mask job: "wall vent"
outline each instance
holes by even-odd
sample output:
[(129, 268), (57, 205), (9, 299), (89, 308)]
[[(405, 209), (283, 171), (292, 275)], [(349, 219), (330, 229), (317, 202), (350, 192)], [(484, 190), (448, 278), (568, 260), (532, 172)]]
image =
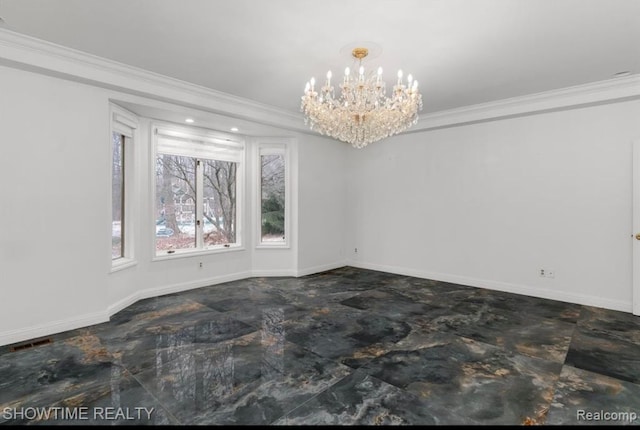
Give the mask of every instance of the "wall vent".
[(50, 338), (44, 338), (46, 339), (42, 339), (31, 341), (17, 345), (13, 346), (9, 348), (10, 352), (14, 352), (39, 346), (52, 343), (52, 339)]

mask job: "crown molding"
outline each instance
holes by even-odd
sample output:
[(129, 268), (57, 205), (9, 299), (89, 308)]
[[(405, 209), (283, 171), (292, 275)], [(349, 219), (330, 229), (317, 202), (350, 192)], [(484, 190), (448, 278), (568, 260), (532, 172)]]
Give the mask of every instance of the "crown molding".
[(295, 113), (169, 77), (35, 38), (5, 29), (0, 28), (0, 65), (21, 69), (157, 100), (173, 103), (188, 107), (237, 118), (245, 119), (262, 124), (299, 132), (309, 132), (303, 121), (302, 114)]
[(416, 132), (467, 124), (527, 115), (583, 107), (600, 104), (636, 99), (640, 99), (640, 75), (637, 74), (622, 78), (614, 78), (602, 81), (501, 100), (433, 113), (420, 116), (418, 123), (409, 132)]
[[(302, 114), (292, 112), (186, 82), (31, 37), (0, 27), (0, 65), (21, 69), (157, 100), (301, 133), (318, 135), (304, 125)], [(435, 129), (526, 115), (640, 98), (640, 74), (617, 78), (544, 92), (421, 115), (417, 124), (405, 133), (413, 133)]]

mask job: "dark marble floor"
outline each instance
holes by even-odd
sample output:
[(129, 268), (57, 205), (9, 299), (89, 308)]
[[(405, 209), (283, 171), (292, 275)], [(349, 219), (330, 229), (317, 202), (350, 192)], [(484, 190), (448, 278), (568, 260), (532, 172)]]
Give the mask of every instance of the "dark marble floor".
[(113, 316), (111, 322), (54, 335), (51, 343), (11, 352), (8, 346), (0, 348), (0, 424), (145, 424), (366, 425), (407, 424), (411, 425), (488, 424), (640, 424), (640, 318), (627, 313), (347, 267), (300, 278), (253, 278), (140, 301)]

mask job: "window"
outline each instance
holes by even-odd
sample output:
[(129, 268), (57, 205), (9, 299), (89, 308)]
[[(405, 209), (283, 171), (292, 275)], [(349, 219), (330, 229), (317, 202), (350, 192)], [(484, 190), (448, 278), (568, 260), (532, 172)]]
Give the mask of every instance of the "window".
[(288, 196), (288, 155), (285, 144), (269, 144), (261, 143), (258, 150), (259, 194), (258, 206), (260, 211), (258, 231), (259, 247), (284, 247), (288, 246), (287, 236), (288, 232), (288, 210), (290, 202)]
[(221, 250), (241, 247), (240, 229), (243, 175), (244, 143), (237, 141), (232, 141), (202, 130), (165, 126), (156, 126), (155, 131), (156, 138), (154, 215), (155, 229), (155, 255), (182, 254), (195, 251)]
[(124, 231), (125, 222), (124, 212), (125, 206), (124, 202), (125, 194), (124, 168), (125, 164), (125, 155), (124, 150), (125, 140), (125, 136), (117, 132), (113, 132), (112, 135), (112, 259), (124, 258)]
[(118, 270), (135, 264), (133, 240), (133, 207), (131, 203), (135, 192), (135, 181), (133, 181), (134, 133), (137, 127), (137, 116), (115, 105), (110, 106), (111, 121), (110, 152), (111, 172), (111, 188), (110, 192), (111, 206), (111, 250), (112, 270)]

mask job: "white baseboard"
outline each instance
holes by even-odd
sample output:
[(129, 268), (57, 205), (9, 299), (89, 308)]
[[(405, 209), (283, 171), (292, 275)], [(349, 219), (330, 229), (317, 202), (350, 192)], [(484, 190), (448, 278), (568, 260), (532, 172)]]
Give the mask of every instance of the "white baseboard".
[(251, 270), (251, 277), (295, 277), (297, 272), (293, 269), (271, 269), (273, 270), (265, 269), (261, 269), (257, 270)]
[(109, 316), (106, 312), (102, 311), (74, 317), (68, 319), (51, 322), (24, 329), (12, 330), (0, 333), (0, 346), (8, 345), (33, 339), (49, 336), (67, 331), (81, 328), (109, 321)]
[(344, 260), (328, 264), (311, 267), (302, 269), (298, 269), (295, 276), (299, 277), (335, 269), (343, 267), (349, 264)]
[(625, 312), (632, 312), (632, 304), (627, 302), (586, 295), (546, 289), (496, 281), (478, 279), (448, 274), (438, 273), (417, 269), (393, 266), (382, 265), (353, 261), (349, 261), (348, 265), (359, 268), (386, 272), (426, 279), (500, 291), (565, 302), (596, 307)]

